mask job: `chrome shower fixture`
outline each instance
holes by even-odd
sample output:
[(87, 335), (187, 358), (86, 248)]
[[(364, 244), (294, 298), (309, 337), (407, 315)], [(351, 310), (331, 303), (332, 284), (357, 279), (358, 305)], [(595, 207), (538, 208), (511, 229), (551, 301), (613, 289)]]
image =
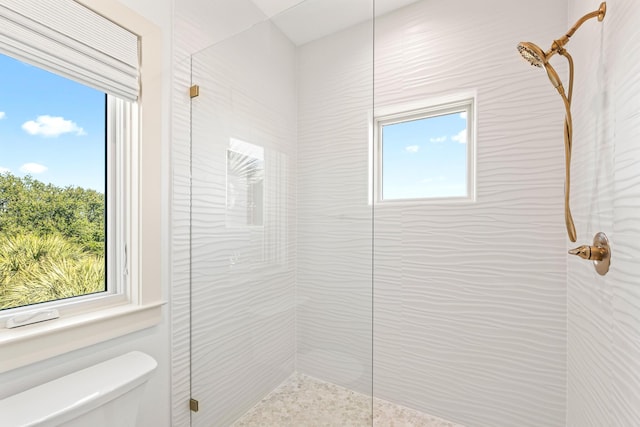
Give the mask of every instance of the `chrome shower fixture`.
[[(565, 198), (564, 202), (566, 227), (570, 241), (575, 242), (577, 238), (574, 222), (571, 213), (569, 204), (570, 194), (570, 169), (572, 146), (572, 128), (571, 105), (573, 86), (573, 74), (574, 70), (573, 59), (564, 47), (568, 43), (570, 38), (585, 21), (597, 17), (599, 22), (604, 19), (606, 12), (606, 2), (602, 2), (598, 10), (585, 15), (576, 22), (565, 35), (553, 42), (549, 50), (545, 52), (538, 46), (531, 42), (522, 42), (518, 44), (517, 48), (522, 57), (533, 66), (545, 69), (550, 81), (561, 97), (564, 103), (566, 112), (565, 119), (564, 134), (565, 156)], [(556, 71), (548, 61), (556, 53), (566, 58), (569, 64), (569, 80), (568, 93), (566, 93), (562, 83)]]

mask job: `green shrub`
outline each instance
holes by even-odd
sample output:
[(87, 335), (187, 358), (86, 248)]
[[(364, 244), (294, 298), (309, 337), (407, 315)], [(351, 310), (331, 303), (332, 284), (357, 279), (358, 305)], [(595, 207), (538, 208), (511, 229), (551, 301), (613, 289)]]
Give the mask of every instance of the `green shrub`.
[(105, 266), (104, 257), (87, 252), (84, 247), (58, 234), (43, 236), (33, 233), (25, 233), (12, 236), (0, 235), (0, 309), (14, 307), (103, 291), (105, 290)]

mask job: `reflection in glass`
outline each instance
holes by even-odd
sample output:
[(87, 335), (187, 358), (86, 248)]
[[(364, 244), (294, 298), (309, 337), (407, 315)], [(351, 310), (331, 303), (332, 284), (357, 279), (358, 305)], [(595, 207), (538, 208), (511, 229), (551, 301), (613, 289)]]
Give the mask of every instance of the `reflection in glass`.
[(232, 139), (231, 148), (227, 149), (227, 186), (226, 223), (227, 227), (263, 226), (264, 174), (264, 149), (256, 145)]

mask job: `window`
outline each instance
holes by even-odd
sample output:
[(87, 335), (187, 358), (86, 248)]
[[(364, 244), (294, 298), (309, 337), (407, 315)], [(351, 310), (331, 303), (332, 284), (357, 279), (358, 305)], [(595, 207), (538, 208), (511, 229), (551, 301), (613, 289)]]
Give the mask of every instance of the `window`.
[[(166, 186), (161, 144), (167, 144), (161, 135), (162, 111), (162, 33), (159, 29), (116, 1), (92, 0), (51, 0), (47, 2), (26, 2), (19, 0), (5, 0), (0, 10), (0, 52), (40, 68), (72, 80), (99, 98), (103, 114), (94, 116), (96, 127), (70, 116), (42, 111), (21, 124), (29, 122), (26, 130), (20, 125), (17, 132), (52, 133), (57, 125), (79, 138), (93, 136), (98, 122), (102, 128), (101, 156), (94, 152), (85, 157), (99, 162), (88, 167), (98, 183), (81, 185), (100, 193), (95, 187), (104, 187), (102, 211), (98, 202), (76, 213), (82, 220), (106, 211), (104, 244), (90, 245), (106, 258), (105, 278), (100, 289), (87, 295), (42, 303), (32, 306), (8, 308), (0, 312), (0, 372), (110, 339), (157, 324), (161, 317), (162, 225), (163, 200), (160, 193)], [(21, 164), (34, 163), (23, 170), (32, 172), (31, 185), (43, 186), (55, 194), (62, 193), (66, 186), (79, 184), (53, 177), (53, 167), (44, 171), (46, 159), (5, 166), (8, 157), (0, 156), (0, 165), (22, 180), (26, 178), (20, 168)], [(11, 329), (5, 329), (7, 318), (51, 306), (59, 311), (59, 319)], [(69, 150), (57, 150), (50, 145), (38, 147), (50, 151), (49, 156), (67, 156), (69, 161), (79, 154)], [(16, 206), (12, 199), (0, 195), (0, 216)], [(16, 116), (0, 102), (0, 111), (4, 112), (0, 128), (10, 123)], [(60, 96), (40, 87), (42, 96), (56, 98)], [(81, 105), (87, 112), (93, 109), (87, 101)], [(138, 94), (141, 84), (146, 88), (143, 97)], [(71, 170), (85, 167), (76, 161)], [(143, 66), (147, 75), (138, 74)], [(49, 134), (47, 143), (56, 137)], [(34, 156), (40, 152), (32, 150)]]
[[(113, 152), (108, 156), (106, 140), (106, 94), (52, 73), (0, 54), (2, 109), (0, 114), (0, 192), (3, 201), (0, 208), (0, 310), (116, 290), (116, 284), (108, 285), (107, 276), (113, 279), (114, 274), (107, 274), (107, 248), (118, 244), (111, 227), (107, 227), (106, 219), (115, 215), (115, 197), (111, 198), (110, 211), (107, 215), (107, 179), (117, 182), (111, 170), (115, 164)], [(112, 167), (107, 166), (107, 157)]]
[(473, 98), (438, 105), (383, 115), (376, 118), (376, 144), (375, 193), (378, 202), (388, 202), (413, 200), (448, 199), (468, 200), (473, 199), (474, 189), (473, 163), (474, 151), (473, 125), (474, 109)]
[[(7, 204), (0, 217), (0, 310), (21, 313), (18, 308), (88, 295), (104, 297), (125, 292), (128, 238), (129, 208), (124, 202), (129, 196), (128, 177), (131, 173), (127, 151), (134, 149), (138, 139), (130, 137), (135, 126), (128, 111), (134, 111), (139, 92), (138, 71), (138, 36), (71, 0), (55, 0), (54, 9), (41, 3), (5, 0), (0, 16), (8, 25), (0, 30), (5, 42), (0, 45), (0, 57), (2, 104), (0, 134), (0, 187)], [(57, 304), (46, 304), (38, 308), (59, 308)]]

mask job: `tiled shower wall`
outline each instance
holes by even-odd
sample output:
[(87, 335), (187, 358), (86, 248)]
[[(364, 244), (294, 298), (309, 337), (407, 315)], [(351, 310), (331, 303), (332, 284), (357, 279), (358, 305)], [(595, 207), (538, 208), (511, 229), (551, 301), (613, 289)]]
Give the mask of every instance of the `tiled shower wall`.
[[(374, 216), (373, 390), (376, 396), (474, 427), (563, 426), (565, 422), (566, 380), (566, 264), (563, 210), (563, 104), (542, 70), (527, 65), (514, 49), (520, 40), (548, 42), (566, 30), (566, 16), (555, 0), (530, 2), (453, 0), (448, 2), (422, 1), (376, 20), (375, 37), (375, 108), (472, 91), (477, 92), (477, 200), (473, 203), (427, 203), (375, 206)], [(298, 367), (301, 372), (351, 387), (366, 388), (369, 337), (363, 334), (371, 315), (366, 306), (367, 288), (364, 274), (370, 262), (365, 243), (368, 226), (368, 119), (366, 85), (371, 77), (369, 27), (363, 24), (299, 48), (299, 227), (298, 298), (309, 299), (298, 311)], [(314, 346), (331, 349), (313, 359)]]
[[(575, 60), (576, 76), (573, 110), (574, 127), (573, 162), (574, 187), (572, 201), (578, 236), (577, 244), (590, 244), (594, 234), (601, 231), (608, 235), (612, 246), (611, 271), (604, 277), (597, 275), (590, 263), (576, 258), (570, 259), (568, 265), (568, 408), (567, 427), (623, 427), (640, 425), (640, 284), (640, 136), (640, 34), (637, 27), (640, 20), (640, 4), (635, 0), (607, 0), (607, 15), (602, 22), (588, 21), (572, 38), (567, 48)], [(570, 0), (567, 25), (571, 25), (584, 14), (596, 9), (599, 3), (595, 1)]]
[[(516, 56), (515, 43), (527, 39), (545, 47), (581, 15), (598, 7), (597, 2), (570, 0), (569, 16), (556, 2), (456, 1), (446, 2), (424, 1), (376, 21), (376, 105), (385, 105), (471, 90), (478, 92), (478, 196), (476, 204), (391, 207), (375, 211), (375, 395), (473, 426), (565, 426), (565, 286), (566, 240), (562, 218), (562, 107), (544, 72), (530, 67)], [(609, 12), (603, 23), (587, 22), (567, 46), (576, 60), (575, 125), (572, 204), (580, 243), (588, 243), (595, 231), (607, 231), (615, 247), (611, 274), (601, 279), (587, 262), (569, 258), (569, 293), (568, 426), (639, 425), (637, 385), (640, 381), (637, 284), (640, 229), (637, 218), (640, 198), (638, 136), (638, 36), (633, 24), (640, 21), (638, 7), (633, 0), (608, 0)], [(340, 135), (328, 128), (327, 121), (344, 120), (351, 136), (338, 144), (328, 144), (331, 155), (302, 142), (299, 150), (319, 157), (299, 162), (317, 175), (324, 166), (333, 175), (324, 189), (307, 183), (305, 189), (328, 194), (327, 204), (356, 178), (355, 199), (338, 214), (317, 226), (326, 231), (331, 220), (340, 226), (342, 241), (322, 242), (307, 229), (298, 232), (304, 251), (298, 273), (314, 272), (302, 277), (298, 303), (325, 301), (305, 307), (309, 316), (298, 322), (309, 334), (303, 337), (299, 331), (298, 365), (317, 376), (338, 360), (342, 369), (327, 380), (366, 388), (366, 347), (371, 342), (360, 335), (366, 326), (366, 306), (354, 306), (349, 292), (365, 291), (364, 280), (346, 267), (355, 259), (364, 266), (364, 223), (369, 211), (363, 206), (367, 172), (362, 167), (367, 149), (360, 145), (367, 120), (344, 105), (368, 97), (364, 92), (350, 93), (340, 73), (323, 73), (324, 67), (347, 70), (350, 59), (358, 64), (345, 79), (370, 86), (364, 58), (354, 54), (371, 49), (353, 37), (363, 26), (299, 48), (301, 127), (313, 128), (311, 133), (298, 135), (309, 142)], [(234, 13), (220, 15), (221, 3), (179, 2), (174, 2), (173, 196), (173, 266), (172, 295), (174, 380), (173, 425), (188, 425), (188, 291), (188, 133), (188, 55), (251, 26), (237, 17), (261, 19), (248, 1), (233, 1)], [(304, 114), (314, 113), (312, 84), (335, 92), (325, 92), (316, 123), (304, 122)], [(321, 309), (333, 300), (340, 315), (329, 328), (313, 327), (314, 316), (326, 325), (329, 318)], [(312, 200), (300, 201), (300, 224), (313, 225)], [(332, 271), (317, 269), (327, 248), (342, 266)], [(312, 351), (322, 346), (337, 348), (347, 342), (345, 357)], [(343, 292), (335, 283), (351, 285), (350, 276), (359, 284)], [(313, 51), (327, 55), (325, 64)], [(323, 85), (322, 76), (335, 79)], [(310, 179), (301, 171), (300, 182)]]

